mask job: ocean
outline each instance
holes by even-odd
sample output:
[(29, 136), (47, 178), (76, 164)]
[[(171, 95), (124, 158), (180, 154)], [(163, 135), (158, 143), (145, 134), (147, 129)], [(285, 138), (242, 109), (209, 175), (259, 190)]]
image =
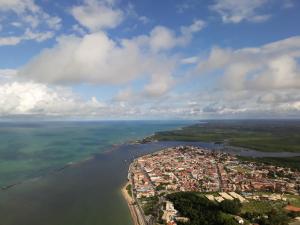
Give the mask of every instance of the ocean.
[(0, 122), (0, 187), (0, 225), (107, 225), (122, 225), (131, 224), (131, 218), (126, 204), (119, 191), (126, 179), (129, 162), (137, 155), (157, 150), (161, 148), (160, 144), (146, 145), (127, 144), (130, 141), (140, 139), (150, 135), (157, 131), (175, 129), (195, 122), (189, 121), (91, 121), (87, 122)]
[(139, 139), (152, 134), (156, 131), (174, 129), (192, 123), (188, 121), (104, 121), (74, 122), (61, 122), (4, 122), (0, 123), (0, 186), (10, 185), (22, 181), (22, 180), (47, 174), (49, 171), (57, 169), (68, 163), (76, 162), (89, 157), (94, 154), (109, 150), (112, 146)]
[[(0, 190), (0, 225), (132, 225), (130, 214), (126, 203), (121, 194), (120, 189), (127, 179), (127, 168), (134, 158), (167, 147), (182, 145), (189, 145), (200, 146), (215, 151), (221, 150), (240, 155), (261, 157), (266, 156), (281, 156), (288, 153), (259, 152), (251, 150), (226, 148), (212, 143), (194, 142), (155, 142), (144, 144), (131, 144), (130, 141), (136, 140), (152, 134), (156, 131), (176, 129), (197, 122), (193, 121), (132, 121), (94, 122), (46, 122), (14, 123), (0, 123), (0, 182), (2, 186)], [(300, 155), (295, 153), (289, 153), (289, 156)]]

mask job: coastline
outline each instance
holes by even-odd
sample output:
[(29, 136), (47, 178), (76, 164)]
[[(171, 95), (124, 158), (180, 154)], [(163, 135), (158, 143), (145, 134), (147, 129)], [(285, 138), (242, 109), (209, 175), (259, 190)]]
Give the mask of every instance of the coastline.
[(142, 225), (139, 223), (138, 216), (136, 211), (136, 207), (133, 204), (133, 200), (131, 196), (129, 195), (127, 190), (126, 187), (130, 184), (131, 184), (128, 180), (125, 184), (125, 185), (122, 186), (121, 191), (123, 198), (125, 199), (128, 206), (128, 208), (130, 212), (133, 224), (136, 225)]

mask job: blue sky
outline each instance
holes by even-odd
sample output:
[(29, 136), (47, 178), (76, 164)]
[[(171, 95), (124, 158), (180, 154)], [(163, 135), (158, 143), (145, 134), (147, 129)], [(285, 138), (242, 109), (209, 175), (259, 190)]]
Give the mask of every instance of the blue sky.
[(299, 2), (295, 0), (180, 0), (149, 1), (93, 0), (59, 1), (39, 0), (0, 0), (0, 117), (46, 117), (116, 119), (156, 119), (187, 118), (191, 119), (214, 118), (300, 118), (300, 72), (299, 61), (300, 55)]

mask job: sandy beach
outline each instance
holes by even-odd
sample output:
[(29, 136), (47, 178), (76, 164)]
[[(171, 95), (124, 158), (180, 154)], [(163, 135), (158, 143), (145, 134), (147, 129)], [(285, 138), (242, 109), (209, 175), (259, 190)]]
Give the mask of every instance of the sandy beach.
[(131, 196), (129, 195), (127, 190), (126, 187), (130, 184), (129, 180), (122, 188), (121, 190), (122, 194), (128, 205), (133, 222), (134, 225), (140, 225), (137, 214), (136, 209), (136, 208), (133, 204), (133, 200)]

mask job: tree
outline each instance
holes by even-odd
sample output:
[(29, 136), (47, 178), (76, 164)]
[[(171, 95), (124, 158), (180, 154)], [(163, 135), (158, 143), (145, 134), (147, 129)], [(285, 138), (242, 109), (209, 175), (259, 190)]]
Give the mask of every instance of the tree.
[(223, 212), (225, 212), (236, 215), (240, 213), (242, 205), (238, 199), (233, 199), (235, 200), (225, 200), (220, 203), (220, 207)]

